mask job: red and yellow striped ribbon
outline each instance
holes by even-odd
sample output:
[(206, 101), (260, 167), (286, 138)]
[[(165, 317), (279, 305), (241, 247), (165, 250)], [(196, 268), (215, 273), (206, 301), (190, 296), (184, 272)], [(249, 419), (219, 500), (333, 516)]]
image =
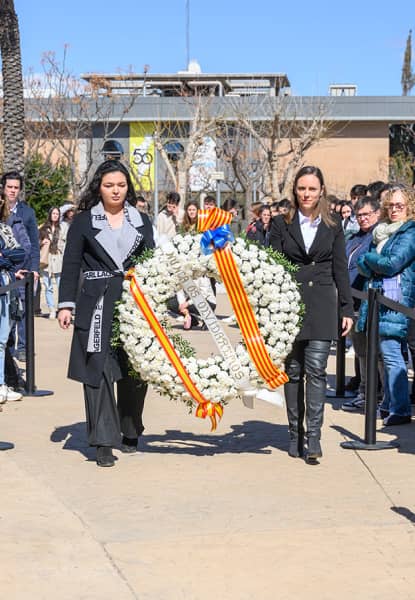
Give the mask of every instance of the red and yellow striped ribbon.
[(217, 418), (220, 419), (223, 414), (223, 408), (221, 404), (208, 401), (200, 392), (194, 383), (182, 362), (175, 349), (140, 288), (133, 269), (129, 269), (125, 278), (130, 280), (130, 291), (142, 313), (144, 317), (147, 321), (181, 380), (186, 389), (197, 404), (196, 412), (196, 416), (203, 418), (209, 417), (211, 421), (211, 431), (215, 430), (217, 426)]
[[(258, 373), (272, 390), (273, 389), (287, 382), (288, 378), (285, 372), (277, 368), (273, 363), (266, 348), (265, 343), (258, 326), (254, 312), (251, 306), (238, 270), (230, 244), (221, 249), (215, 249), (214, 257), (224, 284), (248, 351)], [(210, 210), (198, 210), (198, 230), (202, 232), (230, 223), (232, 218), (231, 214), (218, 208)]]

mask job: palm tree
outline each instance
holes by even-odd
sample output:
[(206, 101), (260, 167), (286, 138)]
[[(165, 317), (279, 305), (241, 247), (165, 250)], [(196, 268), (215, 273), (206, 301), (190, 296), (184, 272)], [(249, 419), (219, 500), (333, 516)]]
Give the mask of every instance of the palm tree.
[(3, 171), (14, 169), (22, 171), (24, 164), (24, 139), (25, 123), (22, 70), (19, 27), (17, 15), (15, 11), (13, 0), (0, 0), (0, 48), (2, 63), (3, 91), (3, 129), (2, 133), (3, 149)]

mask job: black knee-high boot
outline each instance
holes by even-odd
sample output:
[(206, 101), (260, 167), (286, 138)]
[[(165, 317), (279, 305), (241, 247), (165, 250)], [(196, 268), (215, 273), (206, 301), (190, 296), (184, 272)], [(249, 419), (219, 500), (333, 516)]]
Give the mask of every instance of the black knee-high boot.
[(307, 435), (307, 457), (313, 459), (317, 458), (322, 456), (320, 441), (324, 412), (324, 406), (326, 390), (326, 368), (328, 355), (330, 346), (330, 342), (324, 341), (312, 340), (308, 343), (305, 353), (306, 393), (306, 413)]
[(304, 393), (303, 382), (294, 382), (290, 380), (284, 387), (290, 439), (288, 454), (293, 457), (299, 457), (303, 456), (304, 450)]

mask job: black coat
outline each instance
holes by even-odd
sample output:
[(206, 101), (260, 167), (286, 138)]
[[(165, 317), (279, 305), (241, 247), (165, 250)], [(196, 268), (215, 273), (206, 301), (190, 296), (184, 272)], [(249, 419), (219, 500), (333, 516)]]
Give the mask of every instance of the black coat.
[[(105, 361), (110, 349), (114, 309), (114, 305), (121, 298), (123, 279), (123, 273), (117, 273), (121, 265), (114, 260), (114, 253), (102, 235), (102, 230), (93, 227), (90, 209), (76, 216), (69, 230), (63, 261), (63, 266), (59, 292), (59, 308), (70, 307), (76, 308), (73, 338), (69, 363), (68, 377), (93, 386), (98, 386), (101, 380)], [(133, 265), (133, 258), (141, 254), (145, 249), (154, 247), (152, 223), (146, 214), (141, 214), (140, 226), (134, 227), (139, 237), (134, 240), (134, 229), (131, 227), (133, 242), (122, 265), (124, 273)], [(104, 296), (101, 337), (101, 351), (92, 353), (87, 351), (90, 326), (95, 307), (100, 297)], [(80, 274), (90, 271), (116, 273), (110, 278), (88, 279), (84, 278), (78, 299), (78, 293)], [(117, 372), (115, 379), (121, 377)]]
[(256, 242), (261, 245), (267, 247), (271, 244), (269, 242), (270, 238), (270, 226), (266, 231), (260, 218), (250, 228), (247, 234), (247, 239)]
[(272, 224), (270, 238), (270, 244), (274, 249), (283, 253), (292, 262), (300, 268), (295, 275), (300, 285), (300, 291), (305, 307), (305, 313), (301, 329), (296, 340), (333, 340), (338, 338), (339, 329), (338, 322), (338, 311), (341, 317), (353, 317), (353, 307), (348, 273), (344, 235), (340, 221), (334, 227), (328, 227), (322, 220), (318, 226), (315, 238), (307, 254), (305, 248), (297, 211), (291, 224), (287, 224), (282, 215), (275, 217)]

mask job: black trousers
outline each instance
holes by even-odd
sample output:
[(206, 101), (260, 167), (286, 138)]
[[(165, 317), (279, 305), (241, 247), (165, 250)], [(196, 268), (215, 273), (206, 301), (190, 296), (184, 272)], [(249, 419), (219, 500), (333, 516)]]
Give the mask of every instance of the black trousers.
[(292, 350), (286, 360), (285, 369), (290, 381), (284, 387), (288, 420), (289, 424), (290, 436), (293, 439), (304, 434), (304, 416), (306, 422), (307, 436), (320, 438), (324, 412), (324, 406), (326, 394), (326, 373), (328, 357), (330, 349), (330, 341), (320, 340), (295, 341)]
[[(105, 363), (102, 379), (99, 388), (84, 384), (84, 395), (86, 411), (88, 442), (90, 446), (98, 446), (119, 447), (122, 436), (132, 439), (139, 437), (144, 430), (142, 419), (142, 414), (148, 385), (128, 374), (128, 360), (124, 351), (120, 350), (115, 354), (110, 352)], [(122, 378), (117, 381), (117, 401), (114, 392), (114, 373), (118, 372), (121, 368)]]

